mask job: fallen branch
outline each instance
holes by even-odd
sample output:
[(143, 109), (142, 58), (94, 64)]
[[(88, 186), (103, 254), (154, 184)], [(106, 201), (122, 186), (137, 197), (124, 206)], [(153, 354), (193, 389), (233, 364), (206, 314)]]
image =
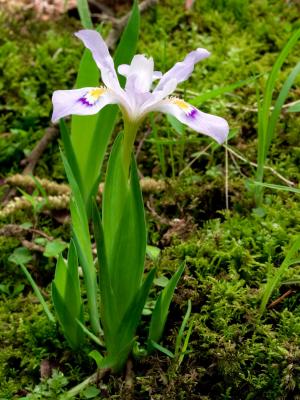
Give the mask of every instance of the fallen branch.
[(281, 296), (275, 300), (270, 304), (268, 305), (268, 309), (270, 309), (274, 307), (281, 302), (287, 297), (296, 292), (295, 290), (290, 289), (287, 291)]
[(53, 237), (48, 235), (42, 231), (34, 228), (26, 228), (21, 226), (21, 225), (12, 224), (8, 224), (6, 225), (0, 229), (0, 236), (7, 236), (22, 237), (28, 233), (34, 233), (45, 238), (50, 241), (54, 239)]
[[(93, 16), (97, 16), (100, 20), (105, 21), (110, 21), (112, 24), (112, 28), (109, 33), (105, 41), (109, 49), (113, 50), (114, 49), (119, 38), (128, 21), (131, 14), (131, 11), (124, 16), (118, 19), (115, 18), (109, 15), (101, 14), (93, 14)], [(158, 3), (158, 0), (145, 0), (139, 4), (139, 9), (140, 13), (142, 13), (152, 6)]]
[[(45, 197), (35, 195), (34, 200), (36, 206), (40, 206), (42, 210), (63, 210), (68, 208), (70, 197), (70, 189), (68, 185), (55, 183), (49, 180), (36, 178), (45, 190), (46, 192), (57, 193), (57, 195), (48, 195), (45, 202)], [(18, 210), (32, 209), (32, 203), (22, 196), (20, 197), (15, 197), (6, 204), (0, 211), (0, 218), (5, 218), (10, 215), (15, 214)], [(166, 189), (166, 182), (160, 180), (156, 180), (152, 178), (144, 178), (140, 180), (141, 189), (145, 193), (151, 193), (160, 192)], [(32, 187), (35, 184), (33, 178), (29, 176), (25, 176), (18, 174), (6, 179), (6, 183), (11, 185), (20, 187), (24, 189)], [(104, 185), (102, 182), (99, 186), (98, 196), (101, 196), (104, 189)]]
[(45, 130), (45, 133), (38, 143), (36, 145), (27, 158), (21, 161), (21, 165), (25, 167), (23, 171), (23, 175), (29, 174), (33, 174), (36, 165), (42, 155), (49, 144), (51, 142), (59, 135), (59, 131), (57, 127), (53, 126), (51, 126)]

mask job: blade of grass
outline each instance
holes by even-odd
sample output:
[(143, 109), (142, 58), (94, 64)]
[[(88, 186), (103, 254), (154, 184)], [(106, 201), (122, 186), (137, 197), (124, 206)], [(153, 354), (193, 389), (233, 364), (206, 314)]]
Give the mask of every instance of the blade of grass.
[(20, 263), (19, 265), (30, 283), (32, 287), (35, 294), (42, 305), (45, 312), (48, 318), (51, 323), (55, 323), (56, 322), (55, 318), (51, 312), (40, 291), (36, 283), (29, 272), (24, 264)]
[(175, 350), (175, 355), (178, 356), (179, 354), (182, 341), (185, 329), (189, 319), (191, 313), (192, 305), (190, 298), (188, 301), (188, 305), (186, 313), (183, 320), (179, 331), (176, 339)]
[(93, 25), (90, 13), (88, 2), (87, 0), (77, 0), (77, 7), (80, 18), (82, 25), (85, 29), (93, 29)]
[(184, 262), (175, 273), (170, 280), (167, 285), (162, 291), (159, 296), (152, 314), (149, 330), (148, 339), (148, 350), (150, 353), (152, 348), (151, 341), (158, 343), (162, 335), (167, 318), (171, 301), (176, 287), (179, 280), (183, 272), (185, 267)]
[(282, 107), (284, 104), (291, 88), (296, 78), (300, 72), (300, 61), (293, 69), (289, 75), (284, 83), (280, 92), (277, 99), (269, 121), (267, 134), (266, 147), (266, 152), (268, 152), (272, 139), (274, 138), (276, 125), (278, 121), (281, 111)]
[(254, 184), (260, 186), (281, 191), (286, 191), (298, 194), (300, 194), (300, 188), (296, 188), (283, 185), (271, 184), (266, 183), (262, 182), (254, 181)]
[(300, 234), (294, 241), (284, 260), (280, 266), (271, 278), (268, 278), (266, 285), (263, 292), (260, 308), (260, 314), (262, 315), (272, 294), (274, 290), (279, 284), (282, 277), (289, 267), (290, 266), (300, 260), (295, 259), (295, 255), (299, 252), (300, 246)]
[(199, 95), (200, 96), (197, 96), (191, 100), (189, 102), (195, 106), (199, 106), (205, 102), (206, 101), (217, 97), (223, 94), (229, 93), (233, 91), (238, 88), (245, 86), (248, 84), (253, 82), (261, 76), (262, 75), (258, 75), (256, 76), (245, 80), (241, 80), (232, 84), (227, 85), (223, 87), (221, 87)]
[[(275, 125), (272, 128), (273, 131), (269, 131), (270, 119), (270, 110), (273, 94), (275, 87), (276, 81), (279, 75), (282, 66), (290, 52), (297, 42), (300, 37), (300, 28), (293, 33), (293, 34), (288, 41), (277, 58), (269, 76), (264, 90), (262, 102), (259, 97), (258, 88), (257, 89), (258, 117), (258, 156), (256, 178), (257, 181), (262, 182), (264, 174), (264, 168), (266, 161), (267, 155), (271, 142)], [(263, 197), (263, 192), (262, 188), (257, 188), (255, 195), (255, 200), (257, 205), (261, 204)], [(273, 116), (273, 124), (277, 119), (277, 113), (282, 99), (278, 99), (277, 108)], [(286, 89), (288, 87), (287, 83)]]
[[(84, 178), (89, 198), (93, 197), (96, 193), (101, 176), (100, 173), (107, 147), (117, 120), (118, 108), (116, 105), (110, 105), (101, 110), (96, 117), (97, 119), (88, 151), (87, 162), (85, 167)], [(125, 28), (122, 35), (114, 56), (114, 62), (116, 70), (120, 64), (130, 64), (132, 58), (135, 54), (139, 35), (140, 19), (140, 15), (137, 1), (134, 2), (131, 15)], [(119, 79), (121, 86), (125, 86), (125, 78), (119, 75)]]

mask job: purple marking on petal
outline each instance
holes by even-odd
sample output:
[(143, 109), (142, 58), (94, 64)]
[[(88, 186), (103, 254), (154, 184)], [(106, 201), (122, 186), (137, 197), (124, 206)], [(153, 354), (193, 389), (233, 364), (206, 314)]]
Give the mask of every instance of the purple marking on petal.
[(198, 113), (197, 109), (194, 108), (186, 115), (190, 118), (195, 119)]
[(78, 102), (82, 103), (84, 105), (90, 107), (94, 105), (90, 103), (89, 103), (87, 99), (84, 97), (82, 97), (78, 99)]

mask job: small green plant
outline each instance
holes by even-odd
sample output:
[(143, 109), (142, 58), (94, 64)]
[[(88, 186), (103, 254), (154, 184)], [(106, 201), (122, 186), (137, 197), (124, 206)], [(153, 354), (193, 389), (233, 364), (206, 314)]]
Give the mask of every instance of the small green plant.
[(61, 371), (54, 370), (50, 379), (44, 380), (38, 385), (34, 389), (30, 394), (25, 397), (22, 397), (21, 400), (43, 400), (47, 399), (52, 400), (66, 400), (67, 398), (65, 394), (65, 388), (68, 384), (68, 380)]
[(284, 275), (288, 269), (291, 265), (300, 263), (300, 259), (298, 255), (300, 248), (300, 236), (294, 240), (285, 258), (281, 264), (274, 273), (270, 271), (267, 277), (267, 281), (265, 286), (263, 290), (263, 293), (260, 308), (260, 314), (262, 314), (265, 310), (269, 300), (273, 292), (280, 284)]
[[(295, 80), (300, 71), (300, 63), (298, 63), (291, 72), (284, 83), (275, 103), (273, 109), (271, 109), (273, 95), (280, 70), (288, 55), (297, 43), (300, 37), (300, 29), (295, 31), (286, 44), (275, 62), (267, 81), (263, 94), (262, 99), (259, 98), (259, 94), (257, 91), (258, 113), (258, 145), (257, 162), (256, 181), (262, 183), (263, 181), (265, 165), (267, 161), (268, 153), (276, 132), (276, 127), (282, 107)], [(263, 198), (263, 188), (261, 185), (257, 185), (255, 189), (255, 200), (257, 205), (261, 205)]]

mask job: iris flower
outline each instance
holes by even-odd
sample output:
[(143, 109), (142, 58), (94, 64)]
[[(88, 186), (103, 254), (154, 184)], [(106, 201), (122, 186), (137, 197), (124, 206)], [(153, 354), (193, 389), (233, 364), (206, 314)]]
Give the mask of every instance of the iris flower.
[[(118, 104), (122, 112), (125, 122), (137, 127), (149, 112), (158, 111), (172, 115), (182, 123), (196, 131), (209, 136), (221, 144), (226, 138), (229, 130), (227, 122), (223, 118), (202, 112), (182, 99), (171, 95), (179, 84), (189, 78), (196, 63), (208, 57), (210, 53), (205, 49), (199, 48), (189, 53), (184, 60), (175, 64), (170, 70), (163, 74), (159, 71), (155, 71), (153, 59), (140, 54), (134, 56), (130, 65), (123, 64), (118, 67), (118, 73), (126, 78), (126, 84), (124, 89), (120, 86), (113, 60), (103, 39), (97, 31), (89, 30), (81, 30), (75, 34), (91, 52), (96, 63), (101, 72), (103, 86), (95, 87), (88, 87), (70, 90), (58, 90), (53, 93), (53, 110), (52, 121), (54, 122), (65, 116), (73, 114), (78, 115), (89, 115), (97, 113), (108, 104)], [(159, 81), (152, 91), (153, 81)]]

